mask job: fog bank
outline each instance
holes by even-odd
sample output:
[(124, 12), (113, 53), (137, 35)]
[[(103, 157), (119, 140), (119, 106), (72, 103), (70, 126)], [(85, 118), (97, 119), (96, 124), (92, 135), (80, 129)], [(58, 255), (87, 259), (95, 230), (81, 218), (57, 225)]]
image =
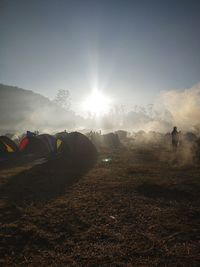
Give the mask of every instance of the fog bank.
[(134, 106), (129, 110), (126, 109), (126, 102), (119, 106), (112, 106), (106, 115), (98, 116), (88, 114), (87, 118), (77, 115), (75, 110), (65, 109), (47, 98), (33, 92), (10, 86), (0, 85), (0, 116), (1, 134), (9, 131), (16, 132), (22, 132), (28, 130), (32, 131), (37, 130), (41, 132), (55, 132), (65, 130), (69, 131), (76, 130), (84, 131), (97, 130), (102, 130), (102, 132), (109, 132), (121, 129), (126, 130), (130, 132), (143, 130), (147, 132), (154, 131), (163, 133), (170, 132), (173, 126), (177, 126), (180, 131), (192, 131), (198, 134), (200, 129), (200, 125), (199, 121), (200, 115), (200, 83), (191, 88), (182, 90), (171, 90), (162, 92), (156, 99), (155, 102), (144, 107), (140, 106)]

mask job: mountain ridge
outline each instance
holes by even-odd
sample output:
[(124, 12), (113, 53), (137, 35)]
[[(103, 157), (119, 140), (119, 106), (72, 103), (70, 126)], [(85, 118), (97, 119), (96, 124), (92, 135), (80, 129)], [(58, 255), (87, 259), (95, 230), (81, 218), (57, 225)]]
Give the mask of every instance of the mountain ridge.
[(27, 129), (34, 130), (38, 130), (42, 131), (47, 130), (52, 131), (53, 129), (57, 129), (70, 128), (74, 126), (74, 120), (75, 114), (71, 111), (67, 111), (46, 97), (42, 95), (26, 89), (20, 88), (16, 86), (11, 86), (0, 83), (0, 132), (13, 131), (26, 131)]

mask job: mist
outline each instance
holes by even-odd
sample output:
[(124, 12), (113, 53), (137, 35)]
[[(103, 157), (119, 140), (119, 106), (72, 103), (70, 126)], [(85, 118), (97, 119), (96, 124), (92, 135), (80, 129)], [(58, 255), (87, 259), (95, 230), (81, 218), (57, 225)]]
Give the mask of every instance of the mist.
[(177, 126), (181, 131), (188, 132), (186, 131), (193, 132), (199, 135), (200, 123), (199, 125), (200, 109), (200, 83), (190, 88), (181, 90), (177, 91), (177, 90), (162, 91), (155, 99), (154, 103), (150, 104), (146, 106), (133, 106), (131, 110), (126, 110), (126, 103), (120, 106), (113, 106), (109, 113), (105, 115), (100, 118), (93, 116), (89, 116), (85, 121), (86, 127), (94, 129), (102, 129), (106, 131), (112, 131), (116, 130), (120, 128), (129, 131), (138, 131), (142, 130), (147, 132), (151, 131), (155, 131), (159, 132), (164, 133), (171, 131), (172, 127)]
[(200, 116), (200, 83), (199, 83), (191, 88), (179, 91), (175, 90), (171, 90), (166, 92), (163, 92), (160, 97), (161, 103), (163, 105), (165, 109), (169, 111), (171, 115), (171, 122), (175, 125), (179, 126), (183, 131), (198, 131), (199, 129), (200, 124), (199, 120)]
[(65, 129), (73, 129), (77, 123), (80, 124), (81, 118), (75, 114), (72, 110), (67, 110), (58, 104), (39, 94), (34, 93), (34, 92), (15, 87), (3, 85), (0, 85), (0, 124), (1, 126), (0, 131), (2, 135), (8, 132), (15, 133), (22, 133), (28, 130), (32, 131), (49, 132), (59, 131)]
[(1, 132), (4, 133), (9, 131), (14, 132), (23, 132), (27, 130), (53, 133), (54, 132), (65, 130), (70, 131), (75, 130), (86, 131), (95, 130), (100, 130), (105, 133), (114, 131), (121, 129), (131, 132), (143, 131), (148, 132), (153, 131), (163, 133), (170, 132), (173, 126), (177, 126), (179, 130), (186, 132), (189, 131), (199, 135), (200, 123), (199, 125), (200, 109), (200, 83), (191, 88), (177, 91), (177, 90), (162, 91), (155, 99), (155, 102), (146, 106), (134, 106), (127, 111), (126, 103), (119, 105), (113, 104), (107, 114), (101, 115), (90, 114), (86, 117), (79, 115), (71, 108), (66, 109), (57, 103), (31, 91), (20, 89), (18, 88), (1, 85)]

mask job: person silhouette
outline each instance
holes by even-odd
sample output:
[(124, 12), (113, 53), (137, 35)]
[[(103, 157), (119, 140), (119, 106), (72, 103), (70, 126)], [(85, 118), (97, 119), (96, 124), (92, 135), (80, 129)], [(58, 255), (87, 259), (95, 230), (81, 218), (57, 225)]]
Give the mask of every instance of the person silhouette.
[(175, 125), (172, 132), (171, 131), (172, 141), (172, 146), (174, 150), (176, 150), (178, 146), (179, 142), (179, 131), (178, 133), (177, 128)]

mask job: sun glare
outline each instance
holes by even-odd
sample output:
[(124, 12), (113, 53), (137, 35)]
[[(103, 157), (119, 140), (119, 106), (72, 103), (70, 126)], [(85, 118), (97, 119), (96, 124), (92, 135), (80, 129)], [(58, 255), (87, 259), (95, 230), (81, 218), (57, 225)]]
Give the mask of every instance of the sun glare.
[(89, 112), (95, 115), (100, 116), (105, 114), (109, 112), (111, 100), (106, 96), (104, 94), (97, 90), (94, 90), (90, 96), (86, 99), (84, 103), (84, 107), (85, 111)]

